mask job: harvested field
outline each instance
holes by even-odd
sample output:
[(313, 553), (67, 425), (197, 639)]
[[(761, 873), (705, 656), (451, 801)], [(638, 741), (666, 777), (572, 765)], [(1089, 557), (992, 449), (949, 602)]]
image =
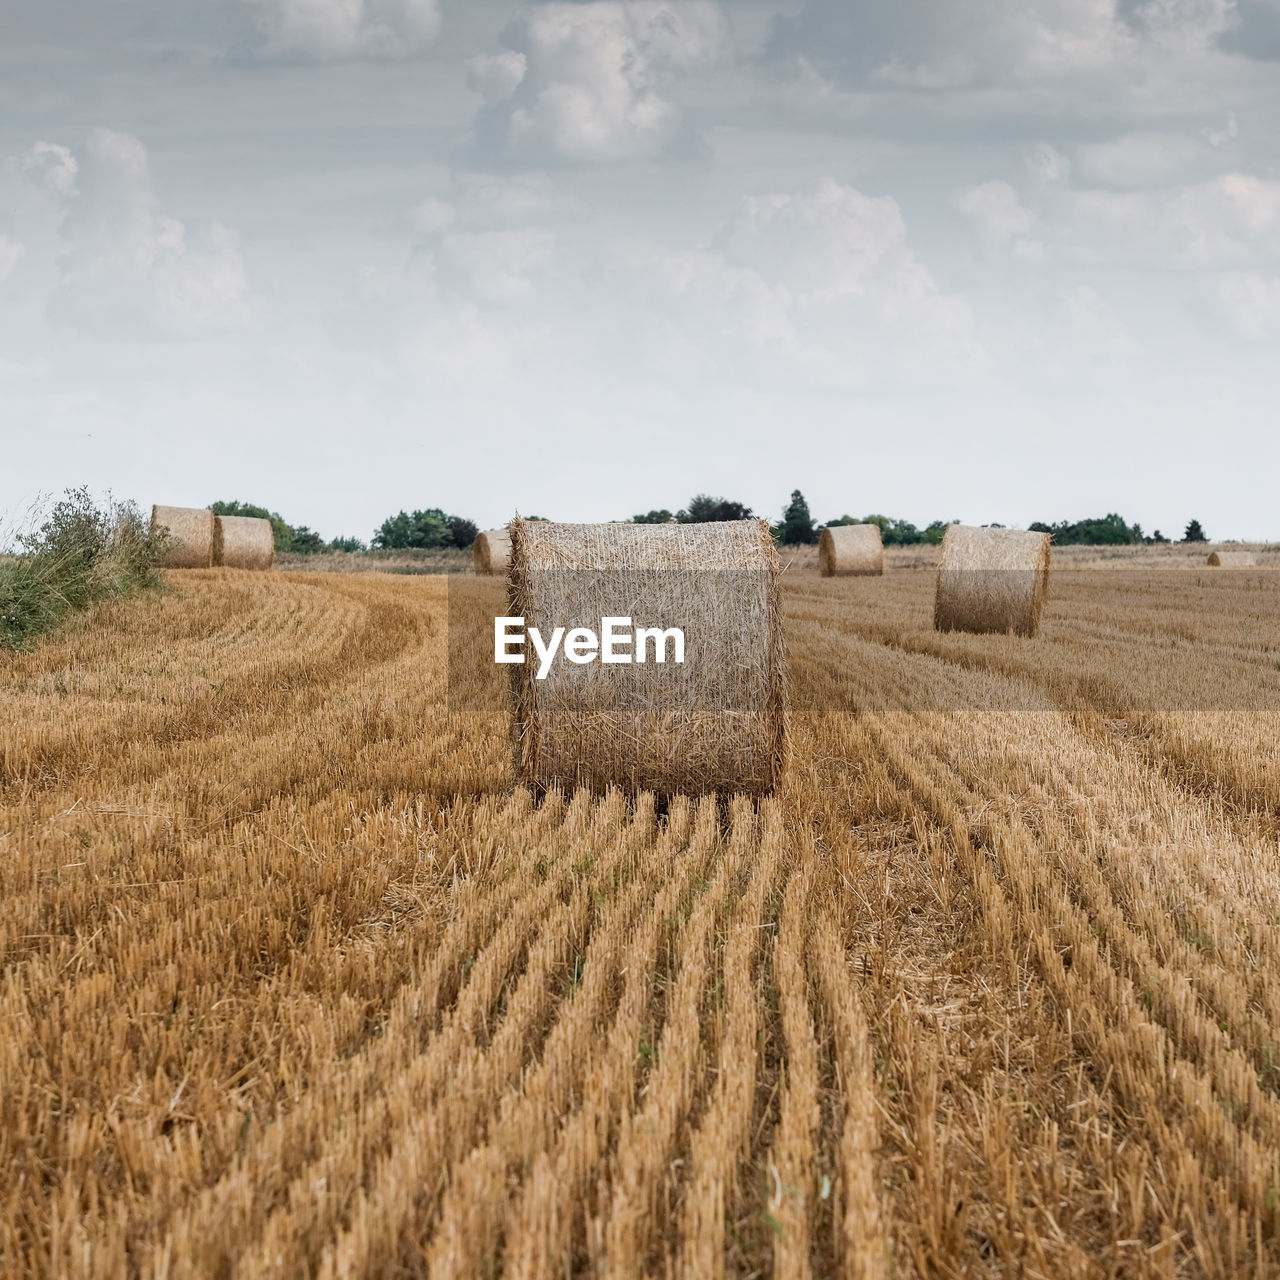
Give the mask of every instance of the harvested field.
[(1061, 572), (1056, 575), (1037, 640), (932, 631), (933, 570), (833, 579), (796, 567), (782, 581), (794, 704), (791, 763), (781, 790), (761, 801), (550, 794), (541, 804), (511, 784), (506, 716), (446, 711), (446, 578), (189, 570), (163, 595), (95, 609), (29, 655), (0, 656), (0, 1274), (86, 1277), (564, 1275), (1219, 1277), (1280, 1273), (1280, 576), (1269, 571)]
[(308, 553), (284, 552), (276, 556), (276, 568), (342, 574), (374, 572), (413, 576), (470, 572), (473, 567), (472, 551), (449, 548), (431, 550), (408, 548), (406, 549)]

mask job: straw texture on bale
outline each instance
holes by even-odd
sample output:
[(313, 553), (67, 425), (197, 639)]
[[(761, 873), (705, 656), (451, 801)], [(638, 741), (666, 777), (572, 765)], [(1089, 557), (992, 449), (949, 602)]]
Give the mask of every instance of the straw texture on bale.
[(512, 526), (512, 557), (508, 584), (509, 612), (548, 637), (556, 626), (601, 629), (603, 617), (631, 617), (633, 627), (682, 628), (685, 636), (685, 663), (655, 663), (651, 645), (644, 663), (574, 665), (558, 658), (544, 680), (537, 680), (532, 647), (525, 665), (512, 665), (513, 747), (518, 778), (535, 789), (583, 786), (599, 792), (612, 785), (667, 797), (679, 792), (763, 795), (779, 784), (787, 747), (787, 694), (779, 593), (779, 562), (768, 525), (763, 520), (654, 525), (621, 523), (589, 525), (516, 520)]
[(167, 528), (170, 534), (162, 562), (164, 568), (210, 568), (214, 563), (214, 516), (210, 510), (153, 505), (151, 519), (151, 529)]
[(505, 528), (481, 532), (477, 535), (473, 544), (473, 568), (476, 573), (495, 575), (506, 574), (509, 566), (511, 539), (509, 530)]
[(268, 570), (274, 566), (274, 534), (270, 521), (264, 518), (233, 516), (216, 516), (215, 520), (214, 539), (214, 564), (226, 567), (250, 570)]
[(1249, 552), (1215, 551), (1209, 554), (1207, 561), (1208, 566), (1238, 568), (1255, 566), (1257, 562), (1254, 554)]
[(1047, 591), (1050, 562), (1050, 534), (1015, 530), (971, 527), (953, 524), (945, 531), (936, 591), (934, 625), (938, 631), (965, 631), (983, 633), (1012, 633), (1028, 637), (1035, 636)]
[(884, 554), (880, 528), (877, 524), (865, 523), (825, 528), (822, 532), (819, 541), (819, 563), (823, 576), (872, 576), (884, 574)]

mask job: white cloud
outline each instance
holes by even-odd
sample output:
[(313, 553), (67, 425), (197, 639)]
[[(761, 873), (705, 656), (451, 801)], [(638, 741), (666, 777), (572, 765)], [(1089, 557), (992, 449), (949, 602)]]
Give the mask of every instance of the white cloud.
[(875, 0), (809, 0), (797, 14), (777, 21), (771, 46), (773, 57), (803, 56), (841, 80), (862, 80), (925, 89), (952, 88), (989, 81), (1021, 81), (1091, 70), (1108, 62), (1125, 38), (1125, 28), (1116, 19), (1115, 0), (902, 0), (891, 6)]
[(1268, 343), (1280, 339), (1280, 277), (1266, 277), (1256, 272), (1227, 273), (1217, 284), (1217, 300), (1228, 322), (1237, 334), (1251, 343)]
[(1218, 266), (1247, 265), (1280, 258), (1280, 182), (1234, 171), (1176, 191), (1166, 205), (1162, 222), (1184, 260), (1196, 265)]
[(62, 196), (69, 195), (74, 191), (79, 168), (77, 160), (69, 148), (62, 145), (45, 141), (38, 141), (25, 152), (14, 158), (14, 165), (30, 183), (49, 192)]
[(18, 241), (0, 232), (0, 282), (4, 281), (14, 270), (25, 253), (25, 246)]
[(646, 335), (650, 345), (659, 340), (670, 354), (685, 350), (728, 370), (750, 370), (753, 378), (824, 386), (857, 385), (872, 376), (929, 380), (961, 374), (981, 359), (967, 305), (941, 291), (911, 248), (900, 209), (892, 197), (870, 196), (828, 177), (808, 189), (749, 196), (707, 250), (674, 252), (653, 247), (649, 261), (634, 255), (632, 269), (645, 278), (631, 286), (641, 296), (635, 312), (663, 317), (658, 333)]
[(264, 53), (327, 60), (360, 57), (401, 58), (419, 53), (434, 41), (442, 25), (438, 0), (244, 0), (253, 9), (262, 35)]
[(409, 225), (416, 235), (431, 243), (453, 229), (463, 231), (521, 230), (581, 220), (586, 210), (579, 200), (555, 184), (547, 174), (536, 172), (511, 173), (465, 172), (454, 176), (450, 186), (443, 193), (426, 197), (408, 212)]
[(457, 178), (455, 199), (460, 221), (471, 227), (517, 227), (576, 219), (582, 216), (584, 209), (579, 201), (555, 185), (547, 175), (539, 173), (504, 174), (486, 173), (467, 173)]
[(714, 63), (726, 49), (727, 29), (715, 0), (594, 0), (590, 3), (555, 3), (527, 6), (508, 34), (513, 50), (472, 61), (472, 83), (491, 104), (477, 122), (479, 144), (503, 154), (590, 164), (656, 158), (687, 138), (682, 113), (670, 90), (677, 78)]
[(494, 104), (513, 95), (525, 76), (527, 68), (526, 54), (513, 50), (507, 50), (496, 53), (475, 55), (467, 64), (469, 87), (482, 95), (487, 103)]
[(538, 294), (559, 251), (555, 225), (582, 216), (580, 203), (555, 187), (545, 174), (464, 173), (454, 179), (450, 200), (430, 196), (410, 211), (411, 228), (421, 237), (436, 280), (451, 296), (486, 306), (510, 306), (531, 300)]
[[(1009, 181), (993, 180), (964, 189), (955, 199), (956, 208), (974, 225), (990, 248), (1020, 252), (1041, 243), (1046, 253), (1065, 262), (1208, 270), (1247, 270), (1280, 263), (1280, 181), (1234, 170), (1196, 181), (1162, 182), (1167, 167), (1164, 157), (1192, 154), (1162, 140), (1153, 159), (1145, 149), (1149, 139), (1122, 137), (1112, 147), (1085, 147), (1076, 169), (1082, 182), (1044, 181), (1035, 163), (1028, 190), (1020, 193)], [(1090, 185), (1102, 168), (1119, 183), (1128, 165), (1130, 180), (1120, 189)], [(1187, 148), (1199, 148), (1202, 158), (1214, 153), (1193, 138)], [(1167, 166), (1182, 167), (1180, 158)], [(1145, 172), (1140, 158), (1148, 155)]]
[(812, 190), (748, 197), (739, 216), (727, 227), (722, 242), (731, 260), (752, 266), (767, 278), (787, 288), (801, 302), (865, 295), (872, 271), (906, 248), (906, 228), (896, 201), (888, 196), (871, 197), (827, 177)]
[(1220, 116), (1242, 85), (1222, 47), (1237, 27), (1236, 0), (895, 0), (806, 0), (774, 22), (764, 61), (785, 79), (781, 101), (798, 114), (860, 118), (876, 95), (904, 91), (915, 98), (928, 119), (953, 110), (958, 94), (968, 99), (969, 112), (948, 122), (1006, 119), (1019, 113), (1067, 120), (1149, 122), (1183, 118), (1192, 110)]
[(1040, 188), (1052, 188), (1066, 183), (1071, 177), (1071, 165), (1069, 159), (1049, 143), (1039, 142), (1027, 149), (1025, 156), (1025, 164), (1034, 184)]
[(437, 267), (442, 283), (481, 304), (503, 306), (532, 301), (538, 295), (539, 285), (551, 272), (556, 246), (554, 234), (542, 229), (526, 228), (521, 230), (467, 231), (445, 234), (437, 251)]
[(191, 237), (183, 223), (161, 210), (153, 186), (146, 147), (134, 135), (98, 128), (89, 137), (79, 158), (56, 144), (40, 144), (41, 164), (20, 166), (37, 183), (58, 193), (60, 218), (56, 243), (56, 281), (49, 303), (51, 313), (63, 323), (112, 335), (133, 331), (186, 334), (239, 321), (248, 285), (235, 232), (215, 223), (202, 235)]
[(1132, 24), (1162, 46), (1184, 49), (1210, 46), (1235, 24), (1238, 6), (1236, 0), (1146, 0), (1135, 9)]
[[(1174, 324), (1172, 315), (1218, 318), (1222, 336), (1235, 347), (1241, 338), (1258, 344), (1280, 337), (1280, 181), (1234, 171), (1195, 181), (1122, 189), (1042, 181), (1035, 166), (1022, 191), (1005, 180), (990, 181), (963, 190), (953, 202), (984, 239), (990, 260), (981, 288), (984, 314), (1014, 316), (1028, 347), (1038, 349), (1045, 368), (1066, 373), (1074, 364), (1135, 357), (1144, 338), (1153, 357), (1164, 348), (1150, 342), (1152, 333)], [(1000, 271), (1005, 255), (1044, 263), (1044, 270), (1017, 282)], [(1082, 178), (1095, 170), (1096, 156), (1075, 165)], [(1208, 157), (1214, 154), (1200, 138), (1192, 140)], [(1011, 340), (1024, 341), (1016, 329)]]
[(434, 197), (427, 197), (410, 211), (409, 218), (411, 228), (418, 234), (429, 237), (439, 234), (453, 226), (457, 216), (455, 206), (450, 202)]
[(1009, 252), (1025, 260), (1037, 260), (1044, 255), (1044, 244), (1028, 235), (1035, 228), (1037, 220), (1034, 214), (1024, 206), (1012, 185), (1002, 180), (992, 180), (963, 189), (957, 194), (954, 201), (957, 208), (972, 224), (990, 252)]
[(1078, 171), (1086, 180), (1118, 188), (1135, 188), (1168, 185), (1184, 179), (1212, 153), (1211, 145), (1201, 138), (1169, 132), (1135, 132), (1101, 143), (1085, 145), (1078, 149)]
[(399, 280), (377, 271), (360, 280), (361, 309), (396, 310), (400, 332), (428, 333), (439, 360), (451, 345), (450, 316), (465, 330), (468, 350), (480, 343), (500, 355), (503, 370), (526, 367), (541, 376), (568, 361), (580, 377), (618, 374), (666, 387), (709, 379), (716, 384), (833, 389), (904, 379), (912, 385), (968, 376), (982, 359), (967, 306), (941, 290), (912, 250), (898, 203), (888, 196), (871, 196), (829, 178), (805, 188), (749, 196), (709, 239), (676, 242), (591, 221), (541, 176), (465, 175), (457, 181), (452, 199), (429, 202), (422, 239)]
[(1206, 129), (1203, 134), (1212, 147), (1219, 148), (1235, 140), (1238, 135), (1238, 121), (1235, 112), (1230, 112), (1221, 129)]
[(1062, 294), (1062, 305), (1068, 327), (1072, 337), (1072, 359), (1078, 359), (1081, 354), (1094, 360), (1101, 359), (1111, 361), (1126, 358), (1134, 349), (1133, 339), (1105, 299), (1092, 287), (1086, 284), (1076, 284), (1067, 287)]

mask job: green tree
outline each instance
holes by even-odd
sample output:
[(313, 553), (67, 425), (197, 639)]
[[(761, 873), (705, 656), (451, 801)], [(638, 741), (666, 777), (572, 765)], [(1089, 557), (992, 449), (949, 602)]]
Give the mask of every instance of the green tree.
[(384, 520), (372, 539), (373, 546), (380, 549), (439, 549), (450, 545), (451, 537), (447, 515), (439, 509), (425, 509), (408, 513), (402, 510), (395, 515)]
[(325, 540), (317, 533), (303, 524), (293, 529), (289, 550), (294, 553), (307, 554), (314, 554), (323, 552), (326, 548)]
[(1187, 524), (1182, 541), (1186, 543), (1206, 543), (1208, 539), (1198, 519), (1193, 519)]
[(669, 523), (673, 518), (673, 513), (666, 509), (655, 509), (643, 514), (637, 514), (632, 517), (632, 523), (641, 524), (662, 524)]
[(1109, 513), (1105, 516), (1089, 518), (1077, 521), (1063, 521), (1050, 524), (1035, 522), (1029, 526), (1031, 531), (1050, 533), (1056, 545), (1135, 545), (1146, 541), (1139, 524), (1130, 525), (1117, 513)]
[(777, 540), (783, 545), (810, 545), (817, 542), (818, 534), (808, 505), (801, 491), (797, 489), (792, 492), (789, 504), (784, 510), (781, 522), (776, 531)]
[(447, 521), (450, 533), (451, 545), (456, 548), (465, 550), (471, 547), (479, 533), (479, 528), (473, 521), (459, 516), (450, 516)]
[(437, 507), (408, 513), (403, 510), (383, 522), (374, 535), (371, 545), (380, 549), (416, 549), (469, 548), (478, 534), (478, 527), (472, 520), (448, 514)]
[(338, 536), (328, 542), (328, 550), (334, 552), (362, 552), (366, 550), (366, 544), (358, 538), (346, 536)]
[(696, 494), (687, 507), (676, 513), (676, 519), (682, 523), (716, 522), (749, 519), (753, 516), (751, 509), (737, 502), (704, 494)]

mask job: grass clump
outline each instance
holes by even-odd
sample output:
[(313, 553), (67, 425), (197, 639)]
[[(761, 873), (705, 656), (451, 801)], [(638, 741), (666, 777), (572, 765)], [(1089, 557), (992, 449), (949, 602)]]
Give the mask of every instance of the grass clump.
[(0, 648), (23, 649), (69, 614), (102, 600), (116, 599), (159, 586), (162, 580), (157, 567), (168, 531), (152, 532), (138, 507), (133, 502), (117, 502), (108, 497), (100, 507), (85, 487), (68, 490), (47, 512), (33, 530), (13, 537), (8, 554), (0, 555)]

